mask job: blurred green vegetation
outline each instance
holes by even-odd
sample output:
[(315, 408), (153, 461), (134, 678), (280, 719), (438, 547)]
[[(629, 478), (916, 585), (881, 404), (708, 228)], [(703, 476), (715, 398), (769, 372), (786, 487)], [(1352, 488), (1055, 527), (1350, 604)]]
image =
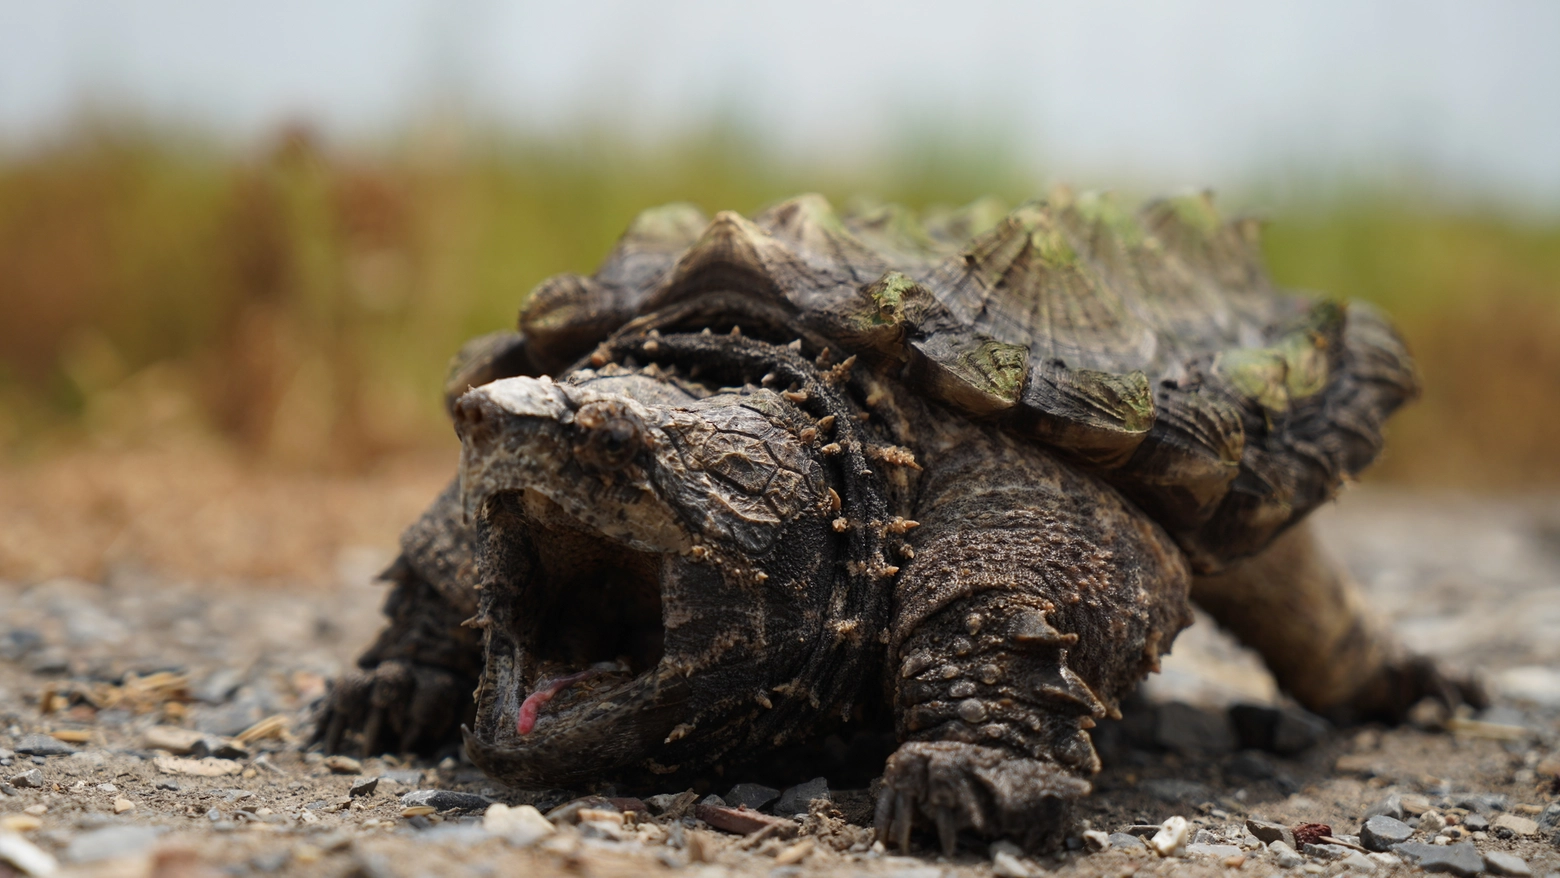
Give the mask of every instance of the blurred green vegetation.
[[(989, 192), (1016, 202), (1041, 189), (1001, 153), (913, 149), (866, 174), (785, 165), (750, 138), (720, 132), (635, 151), (602, 137), (543, 143), (490, 138), (475, 146), (423, 138), (368, 155), (324, 148), (300, 129), (246, 152), (115, 129), (84, 131), (45, 148), (0, 160), (0, 447), (24, 456), (46, 453), (64, 441), (135, 444), (189, 431), (220, 438), (258, 459), (289, 465), (362, 468), (400, 452), (453, 443), (438, 397), (446, 359), (469, 336), (510, 325), (528, 289), (558, 270), (590, 271), (639, 209), (676, 199), (746, 212), (798, 191), (822, 191), (838, 204), (861, 192), (915, 206), (962, 203)], [(1560, 481), (1560, 271), (1560, 220), (1544, 224), (1363, 194), (1279, 215), (1265, 238), (1270, 267), (1280, 283), (1378, 303), (1395, 316), (1421, 360), (1426, 397), (1395, 423), (1388, 456), (1372, 478), (1499, 489)]]

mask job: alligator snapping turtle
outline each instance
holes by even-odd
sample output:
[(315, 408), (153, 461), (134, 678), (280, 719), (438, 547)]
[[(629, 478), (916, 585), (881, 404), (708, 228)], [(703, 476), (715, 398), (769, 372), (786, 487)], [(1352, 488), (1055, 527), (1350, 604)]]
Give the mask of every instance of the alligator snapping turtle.
[(1414, 367), (1397, 334), (1369, 307), (1311, 300), (1274, 290), (1260, 266), (1253, 222), (1221, 222), (1205, 194), (1155, 201), (1132, 213), (1105, 196), (1057, 196), (1004, 214), (987, 202), (923, 220), (896, 206), (838, 215), (821, 196), (799, 196), (749, 219), (675, 204), (641, 214), (594, 276), (551, 277), (524, 302), (519, 330), (470, 342), (453, 364), (446, 400), (462, 443), (459, 477), (403, 536), (383, 634), (327, 699), (318, 734), (328, 749), (431, 751), (459, 739), (484, 773), (518, 787), (558, 787), (610, 780), (651, 787), (851, 724), (891, 723), (900, 745), (887, 762), (877, 808), (878, 834), (906, 845), (913, 825), (935, 828), (945, 849), (966, 829), (1043, 848), (1059, 838), (1069, 801), (1087, 793), (1099, 764), (1089, 733), (1160, 660), (1198, 603), (1265, 658), (1281, 686), (1308, 708), (1337, 717), (1397, 716), (1422, 696), (1476, 700), (1477, 692), (1403, 650), (1367, 618), (1349, 581), (1323, 559), (1300, 521), (1379, 453), (1383, 420), (1417, 391)]

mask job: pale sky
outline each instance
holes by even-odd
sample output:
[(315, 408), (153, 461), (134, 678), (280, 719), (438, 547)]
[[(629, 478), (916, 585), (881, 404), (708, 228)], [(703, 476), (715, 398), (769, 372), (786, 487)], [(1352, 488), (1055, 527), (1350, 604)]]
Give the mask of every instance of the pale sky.
[(473, 118), (519, 133), (564, 134), (588, 126), (652, 143), (715, 118), (733, 119), (796, 160), (863, 165), (902, 138), (932, 132), (951, 144), (997, 137), (1038, 173), (1091, 185), (1235, 187), (1263, 179), (1429, 180), (1444, 194), (1560, 212), (1560, 2), (1517, 0), (1455, 3), (1430, 0), (1353, 0), (1130, 2), (844, 2), (840, 0), (527, 3), (463, 0), (0, 0), (0, 143), (15, 147), (46, 139), (90, 105), (242, 140), (291, 119), (305, 119), (341, 139), (370, 142), (401, 131), (431, 108), (453, 103)]

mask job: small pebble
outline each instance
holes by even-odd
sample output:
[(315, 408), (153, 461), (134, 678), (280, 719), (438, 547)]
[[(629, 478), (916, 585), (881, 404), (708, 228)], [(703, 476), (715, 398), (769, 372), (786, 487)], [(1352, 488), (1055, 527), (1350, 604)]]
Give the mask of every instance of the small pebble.
[(1146, 851), (1145, 842), (1141, 837), (1127, 833), (1117, 832), (1109, 834), (1110, 847), (1113, 849), (1135, 851)]
[(745, 806), (754, 810), (759, 810), (780, 797), (780, 790), (759, 784), (753, 783), (740, 783), (733, 786), (723, 798), (725, 803), (732, 807), (740, 807)]
[(999, 878), (1034, 878), (1035, 873), (1021, 860), (1008, 851), (999, 851), (992, 859), (992, 873)]
[(1520, 836), (1530, 836), (1539, 834), (1539, 824), (1534, 820), (1514, 814), (1504, 813), (1496, 817), (1490, 824), (1497, 828), (1505, 828)]
[(1389, 851), (1393, 845), (1408, 841), (1413, 835), (1413, 829), (1401, 821), (1385, 815), (1379, 815), (1370, 818), (1361, 829), (1360, 837), (1362, 846), (1372, 851), (1382, 852)]
[(484, 813), (482, 824), (484, 830), (490, 834), (503, 836), (513, 845), (521, 847), (529, 846), (556, 833), (557, 828), (534, 807), (527, 805), (511, 807), (501, 803), (494, 803)]
[(9, 778), (9, 783), (19, 788), (41, 789), (45, 786), (45, 781), (41, 770), (35, 768), (28, 771), (17, 774)]
[(1494, 851), (1488, 851), (1483, 855), (1489, 871), (1499, 875), (1511, 876), (1511, 878), (1530, 878), (1533, 873), (1527, 862), (1520, 857), (1509, 853)]
[(38, 757), (63, 756), (77, 752), (76, 748), (49, 735), (34, 734), (23, 737), (16, 745), (15, 750), (19, 753)]
[(1162, 857), (1169, 857), (1177, 855), (1184, 850), (1189, 834), (1189, 825), (1186, 819), (1177, 815), (1169, 818), (1161, 825), (1160, 829), (1149, 841), (1149, 846)]
[(74, 863), (86, 863), (131, 856), (151, 847), (163, 831), (160, 827), (121, 825), (98, 829), (78, 835), (69, 842), (65, 850), (65, 859)]
[(1295, 838), (1293, 833), (1286, 825), (1252, 818), (1246, 821), (1246, 828), (1251, 834), (1264, 843), (1271, 843), (1275, 841), (1281, 841), (1291, 848), (1295, 848)]
[(349, 790), (349, 796), (354, 797), (363, 797), (372, 796), (377, 789), (380, 779), (378, 776), (361, 778), (353, 782)]
[(46, 876), (55, 874), (59, 869), (59, 864), (53, 856), (17, 833), (0, 831), (0, 863), (7, 863), (19, 870), (23, 875), (34, 876)]
[(127, 798), (121, 797), (117, 797), (113, 804), (113, 810), (115, 814), (121, 814), (135, 810), (135, 804)]
[(1339, 861), (1344, 865), (1350, 869), (1361, 872), (1374, 872), (1378, 865), (1371, 860), (1366, 855), (1356, 851), (1351, 851)]
[(1383, 816), (1389, 817), (1395, 820), (1402, 821), (1407, 815), (1401, 795), (1397, 793), (1393, 793), (1375, 803), (1367, 811), (1365, 816), (1367, 820), (1372, 817)]
[(1395, 846), (1394, 852), (1418, 865), (1427, 872), (1446, 872), (1468, 878), (1484, 870), (1484, 859), (1470, 842), (1444, 845), (1429, 845), (1417, 842), (1408, 842)]
[(361, 762), (352, 758), (340, 755), (331, 755), (325, 759), (324, 764), (329, 771), (336, 774), (360, 774), (362, 770)]
[(1110, 836), (1103, 832), (1098, 830), (1087, 830), (1082, 833), (1082, 838), (1087, 848), (1093, 852), (1099, 852), (1108, 849), (1111, 845)]
[(818, 799), (830, 799), (830, 793), (826, 778), (819, 777), (787, 789), (781, 793), (773, 809), (776, 814), (784, 816), (807, 813), (811, 802)]
[(1279, 866), (1286, 869), (1301, 866), (1306, 861), (1291, 846), (1282, 841), (1274, 841), (1267, 845), (1268, 851), (1274, 855)]

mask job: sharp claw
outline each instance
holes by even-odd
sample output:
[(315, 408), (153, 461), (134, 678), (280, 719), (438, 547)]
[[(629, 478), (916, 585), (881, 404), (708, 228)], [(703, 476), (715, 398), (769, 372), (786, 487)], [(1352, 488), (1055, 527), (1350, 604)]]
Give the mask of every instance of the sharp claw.
[(895, 793), (895, 815), (893, 832), (897, 846), (902, 853), (908, 854), (910, 850), (910, 837), (913, 814), (909, 797), (902, 793)]
[(345, 730), (345, 717), (343, 711), (332, 707), (328, 725), (323, 736), (325, 752), (330, 753), (339, 752), (342, 737)]
[(875, 841), (888, 844), (890, 839), (890, 832), (895, 816), (895, 796), (886, 790), (882, 790), (878, 797), (875, 810), (874, 823)]
[(360, 755), (365, 758), (375, 754), (374, 750), (377, 746), (384, 717), (384, 709), (375, 705), (370, 710), (369, 716), (363, 727)]
[(935, 813), (935, 820), (942, 849), (945, 856), (952, 857), (955, 851), (957, 838), (957, 830), (951, 810), (947, 807), (939, 806)]

